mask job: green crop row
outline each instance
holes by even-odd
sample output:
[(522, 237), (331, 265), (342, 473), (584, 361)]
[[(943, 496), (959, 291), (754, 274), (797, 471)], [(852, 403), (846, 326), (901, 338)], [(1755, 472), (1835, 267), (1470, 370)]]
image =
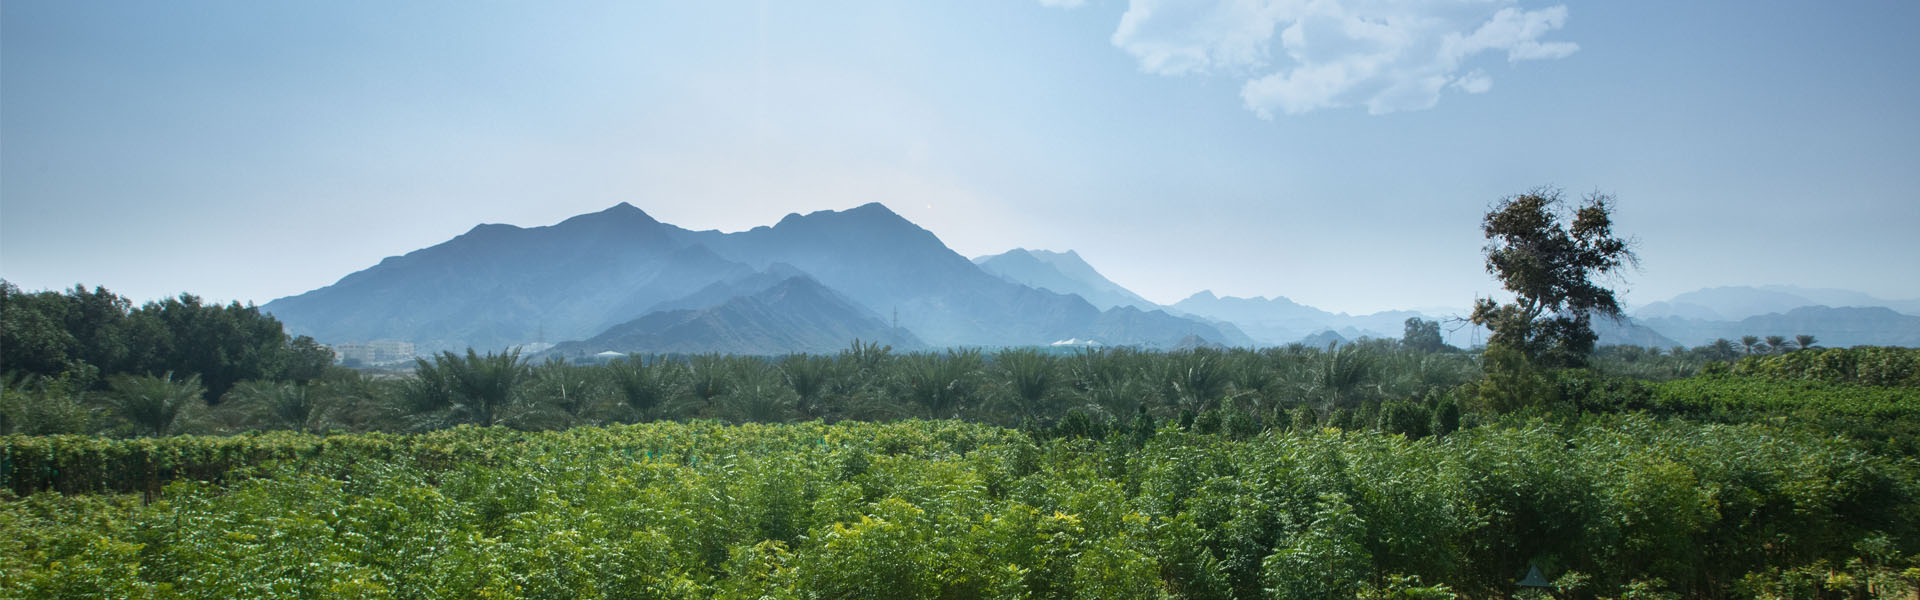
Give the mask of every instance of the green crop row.
[(1440, 438), (1326, 430), (1258, 435), (1242, 440), (1166, 427), (1149, 435), (1035, 440), (1015, 430), (950, 421), (732, 426), (664, 423), (534, 433), (464, 427), (417, 435), (187, 437), (128, 441), (8, 437), (8, 456), (64, 456), (70, 469), (95, 456), (99, 489), (141, 489), (111, 482), (148, 464), (198, 465), (154, 495), (42, 493), (0, 501), (0, 597), (229, 598), (1393, 598), (1506, 597), (1532, 565), (1558, 582), (1560, 597), (1900, 597), (1913, 591), (1920, 525), (1920, 487), (1913, 462), (1876, 456), (1847, 441), (1765, 424), (1718, 425), (1604, 415), (1564, 426), (1522, 422), (1473, 428)]
[(321, 463), (332, 461), (405, 461), (417, 467), (435, 471), (474, 465), (489, 467), (511, 455), (577, 453), (617, 460), (648, 459), (698, 462), (710, 453), (787, 452), (826, 445), (833, 436), (861, 436), (886, 453), (959, 452), (1016, 434), (1008, 430), (964, 426), (957, 422), (932, 422), (922, 428), (891, 428), (875, 424), (848, 423), (831, 428), (817, 423), (778, 427), (755, 425), (731, 427), (699, 422), (690, 424), (614, 426), (541, 433), (469, 426), (412, 435), (374, 433), (319, 436), (286, 432), (253, 433), (230, 436), (181, 436), (119, 440), (88, 436), (0, 436), (0, 487), (21, 496), (41, 491), (80, 492), (156, 492), (175, 479), (220, 482), (233, 472), (278, 462)]
[(1920, 387), (1920, 349), (1893, 347), (1855, 347), (1845, 348), (1805, 350), (1764, 356), (1750, 356), (1733, 363), (1731, 370), (1736, 374), (1762, 376), (1779, 379), (1813, 380), (1834, 383), (1854, 383), (1873, 386), (1893, 386)]

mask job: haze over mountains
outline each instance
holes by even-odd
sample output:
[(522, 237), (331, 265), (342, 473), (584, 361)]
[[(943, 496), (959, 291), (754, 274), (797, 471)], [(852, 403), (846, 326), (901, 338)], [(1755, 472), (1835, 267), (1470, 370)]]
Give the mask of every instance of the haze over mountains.
[(925, 346), (910, 332), (902, 328), (895, 329), (856, 304), (806, 276), (800, 275), (784, 279), (749, 294), (733, 297), (706, 308), (660, 310), (616, 326), (587, 340), (558, 344), (552, 351), (561, 355), (579, 356), (619, 350), (665, 353), (694, 353), (715, 352), (756, 355), (772, 355), (801, 352), (830, 353), (847, 348), (852, 340), (859, 339), (889, 345), (898, 350), (918, 350)]
[(1785, 313), (1797, 308), (1813, 306), (1844, 307), (1884, 307), (1898, 313), (1920, 316), (1920, 299), (1899, 301), (1876, 298), (1867, 294), (1846, 290), (1809, 288), (1781, 285), (1762, 286), (1733, 286), (1702, 289), (1678, 295), (1671, 299), (1647, 304), (1632, 311), (1637, 318), (1673, 317), (1702, 320), (1733, 321), (1774, 313)]
[[(263, 306), (296, 333), (330, 343), (390, 339), (414, 342), (419, 350), (495, 349), (546, 341), (561, 342), (551, 351), (574, 357), (611, 352), (779, 354), (838, 350), (856, 339), (886, 343), (902, 350), (954, 346), (1123, 345), (1165, 349), (1207, 345), (1258, 346), (1305, 342), (1320, 345), (1365, 337), (1398, 338), (1408, 317), (1446, 321), (1459, 316), (1395, 310), (1355, 316), (1321, 310), (1280, 297), (1234, 298), (1203, 291), (1170, 306), (1158, 306), (1103, 276), (1077, 253), (1019, 249), (969, 260), (946, 247), (935, 235), (876, 203), (845, 210), (789, 215), (776, 224), (739, 232), (694, 231), (657, 221), (625, 203), (542, 227), (485, 224), (441, 244), (382, 261), (328, 286)], [(1700, 345), (1722, 337), (1811, 334), (1828, 346), (1864, 344), (1920, 345), (1920, 301), (1883, 301), (1852, 292), (1773, 286), (1700, 290), (1638, 308), (1631, 320), (1595, 322), (1603, 344)], [(1456, 323), (1443, 328), (1450, 343), (1465, 347), (1485, 339), (1484, 332)]]
[[(1044, 345), (1066, 339), (1095, 340), (1102, 344), (1168, 347), (1191, 335), (1239, 346), (1253, 343), (1236, 329), (1158, 311), (1097, 308), (1080, 297), (1038, 289), (993, 276), (949, 249), (932, 234), (876, 203), (845, 210), (790, 215), (774, 225), (735, 233), (688, 230), (654, 220), (639, 209), (624, 203), (598, 213), (577, 216), (548, 227), (483, 225), (444, 243), (387, 260), (327, 287), (268, 303), (263, 308), (288, 324), (288, 330), (327, 342), (391, 339), (410, 341), (422, 350), (503, 348), (543, 340), (598, 340), (613, 352), (730, 351), (748, 339), (755, 350), (808, 351), (824, 335), (875, 333), (872, 322), (888, 323), (878, 331), (893, 339), (892, 322), (910, 334), (911, 345), (948, 346)], [(780, 295), (784, 302), (767, 302), (762, 292), (797, 278), (805, 278), (826, 292)], [(769, 310), (811, 314), (805, 319), (771, 318)], [(736, 303), (741, 298), (761, 300), (758, 305)], [(795, 342), (789, 349), (767, 340)], [(678, 310), (692, 314), (648, 316)]]
[(1348, 340), (1364, 337), (1399, 337), (1403, 331), (1406, 319), (1414, 317), (1429, 318), (1415, 311), (1390, 311), (1358, 316), (1330, 312), (1296, 303), (1284, 297), (1265, 298), (1218, 297), (1206, 289), (1172, 305), (1173, 309), (1179, 312), (1237, 324), (1251, 336), (1274, 343), (1283, 343), (1301, 339), (1326, 331), (1333, 331)]
[(1065, 294), (1077, 295), (1103, 310), (1121, 306), (1129, 306), (1148, 311), (1162, 309), (1158, 305), (1109, 280), (1086, 262), (1075, 251), (1057, 252), (1018, 248), (1001, 254), (976, 257), (972, 261), (984, 270), (1014, 283)]
[(1683, 294), (1666, 301), (1654, 302), (1631, 311), (1636, 319), (1686, 345), (1706, 344), (1717, 338), (1737, 339), (1745, 335), (1815, 335), (1823, 346), (1879, 345), (1920, 346), (1920, 300), (1890, 301), (1851, 291), (1772, 285), (1709, 288)]

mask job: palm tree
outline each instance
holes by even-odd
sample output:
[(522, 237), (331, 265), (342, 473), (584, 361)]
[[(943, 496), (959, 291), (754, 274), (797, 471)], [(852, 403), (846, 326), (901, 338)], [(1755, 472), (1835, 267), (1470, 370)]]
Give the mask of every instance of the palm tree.
[(309, 386), (292, 382), (248, 381), (236, 385), (226, 396), (220, 410), (237, 414), (242, 422), (249, 426), (284, 429), (310, 433), (325, 433), (332, 424), (333, 403), (328, 395)]
[(1315, 387), (1330, 393), (1331, 407), (1339, 408), (1371, 376), (1377, 357), (1356, 343), (1336, 348), (1330, 344), (1323, 360), (1315, 371), (1312, 382)]
[(1772, 353), (1779, 353), (1787, 350), (1786, 346), (1787, 342), (1785, 336), (1771, 335), (1765, 338), (1767, 346)]
[(531, 367), (521, 358), (518, 350), (481, 356), (469, 348), (464, 357), (446, 351), (429, 362), (425, 359), (416, 359), (416, 384), (412, 394), (417, 408), (434, 412), (449, 420), (487, 427), (495, 425), (523, 400), (522, 390), (532, 377)]
[(820, 400), (835, 373), (836, 362), (826, 357), (803, 354), (789, 355), (781, 360), (778, 371), (783, 382), (797, 394), (799, 409), (809, 417), (824, 417), (828, 407), (822, 405)]
[(882, 367), (886, 366), (894, 359), (891, 346), (883, 346), (873, 342), (864, 343), (856, 338), (849, 349), (841, 351), (837, 358), (837, 364), (844, 365), (853, 381), (855, 387), (867, 384), (884, 384), (885, 374), (881, 372)]
[(1033, 349), (1007, 349), (995, 354), (993, 362), (1013, 390), (1011, 399), (1018, 403), (1018, 411), (1029, 417), (1045, 409), (1045, 399), (1057, 380), (1056, 361), (1053, 357)]
[(597, 377), (602, 371), (568, 364), (561, 357), (551, 356), (545, 363), (532, 369), (531, 380), (536, 389), (536, 411), (544, 425), (564, 429), (593, 421), (607, 404), (601, 377)]
[(1714, 360), (1731, 360), (1735, 354), (1735, 348), (1734, 343), (1724, 338), (1719, 338), (1709, 345)]
[(1065, 378), (1077, 405), (1093, 404), (1102, 407), (1110, 414), (1119, 415), (1135, 414), (1146, 408), (1148, 392), (1143, 391), (1152, 377), (1143, 374), (1139, 351), (1124, 347), (1107, 349), (1079, 349), (1071, 358), (1058, 361), (1066, 369)]
[(929, 418), (948, 418), (956, 416), (971, 396), (975, 377), (984, 364), (979, 350), (949, 350), (945, 356), (929, 353), (915, 353), (902, 358), (898, 363), (906, 393), (909, 399), (927, 409)]
[(1760, 340), (1757, 336), (1749, 335), (1741, 336), (1740, 344), (1744, 354), (1751, 355), (1755, 353)]
[(16, 433), (30, 435), (47, 435), (86, 432), (93, 411), (85, 403), (86, 394), (79, 384), (65, 377), (50, 379), (35, 375), (16, 372), (0, 376), (0, 435)]
[(1170, 353), (1163, 359), (1167, 369), (1166, 381), (1171, 388), (1173, 398), (1181, 407), (1198, 412), (1205, 410), (1207, 403), (1221, 397), (1229, 380), (1225, 372), (1221, 352), (1214, 350), (1202, 348), (1183, 352)]
[(650, 420), (657, 417), (656, 410), (673, 396), (673, 384), (676, 379), (674, 371), (680, 365), (673, 362), (633, 355), (626, 358), (616, 360), (608, 365), (610, 377), (619, 394), (620, 398), (639, 420)]
[(1815, 336), (1804, 334), (1795, 335), (1795, 341), (1797, 348), (1803, 350), (1813, 348), (1817, 340)]
[(737, 422), (776, 423), (785, 422), (791, 414), (798, 395), (781, 381), (780, 371), (768, 362), (747, 357), (734, 365), (726, 394), (718, 400), (728, 419)]
[(732, 383), (731, 365), (728, 357), (715, 353), (693, 356), (687, 365), (687, 390), (701, 402), (701, 407), (710, 417), (715, 408), (714, 399), (727, 393)]
[(104, 397), (108, 408), (114, 415), (128, 421), (138, 432), (155, 436), (164, 436), (205, 406), (202, 396), (204, 390), (197, 375), (176, 382), (170, 373), (163, 377), (119, 375), (110, 381), (110, 392)]

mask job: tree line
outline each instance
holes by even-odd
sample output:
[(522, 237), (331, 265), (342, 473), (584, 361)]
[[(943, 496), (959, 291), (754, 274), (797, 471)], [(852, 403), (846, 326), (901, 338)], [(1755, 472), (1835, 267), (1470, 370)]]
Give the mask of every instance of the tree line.
[[(308, 337), (289, 338), (279, 322), (252, 306), (208, 304), (190, 293), (134, 307), (130, 301), (101, 287), (25, 293), (9, 282), (0, 281), (0, 374), (4, 374), (4, 393), (0, 399), (0, 431), (90, 432), (100, 430), (91, 413), (103, 408), (129, 419), (153, 422), (161, 417), (146, 413), (183, 411), (217, 404), (237, 385), (246, 381), (309, 382), (323, 375), (332, 363), (332, 352)], [(140, 431), (152, 435), (168, 433), (165, 427)]]
[(9, 282), (0, 281), (0, 349), (0, 373), (60, 379), (82, 388), (103, 389), (116, 376), (197, 376), (203, 388), (203, 398), (214, 404), (240, 381), (264, 379), (306, 382), (320, 376), (332, 362), (332, 352), (308, 336), (288, 337), (279, 321), (251, 306), (206, 304), (197, 296), (186, 294), (133, 307), (132, 302), (101, 287), (79, 285), (63, 292), (24, 293)]
[[(91, 433), (136, 437), (281, 429), (311, 432), (422, 431), (464, 424), (540, 429), (659, 420), (716, 419), (732, 422), (770, 422), (957, 418), (1014, 427), (1092, 431), (1169, 421), (1248, 432), (1320, 425), (1371, 427), (1420, 435), (1451, 430), (1476, 410), (1493, 414), (1549, 403), (1557, 372), (1497, 347), (1465, 352), (1441, 343), (1436, 322), (1410, 318), (1403, 340), (1365, 340), (1345, 346), (1151, 352), (1121, 348), (1060, 353), (1028, 348), (899, 353), (883, 345), (857, 342), (839, 354), (772, 357), (632, 355), (603, 365), (531, 360), (513, 351), (445, 353), (417, 360), (411, 373), (364, 372), (330, 365), (328, 351), (309, 338), (285, 336), (278, 322), (249, 305), (206, 305), (190, 294), (132, 309), (128, 301), (99, 288), (23, 294), (10, 285), (0, 286), (0, 308), (4, 308), (4, 386), (0, 386), (0, 433)], [(1684, 378), (1739, 356), (1715, 344), (1689, 349), (1606, 347), (1582, 356), (1583, 369), (1611, 376), (1656, 380)]]

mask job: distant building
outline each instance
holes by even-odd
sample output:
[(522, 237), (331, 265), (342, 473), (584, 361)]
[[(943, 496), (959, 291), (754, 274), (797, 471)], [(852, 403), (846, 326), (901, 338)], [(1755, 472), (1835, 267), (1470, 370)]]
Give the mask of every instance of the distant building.
[(391, 340), (377, 340), (368, 342), (349, 342), (332, 345), (336, 363), (341, 364), (371, 366), (409, 361), (415, 358), (415, 345), (410, 342)]

